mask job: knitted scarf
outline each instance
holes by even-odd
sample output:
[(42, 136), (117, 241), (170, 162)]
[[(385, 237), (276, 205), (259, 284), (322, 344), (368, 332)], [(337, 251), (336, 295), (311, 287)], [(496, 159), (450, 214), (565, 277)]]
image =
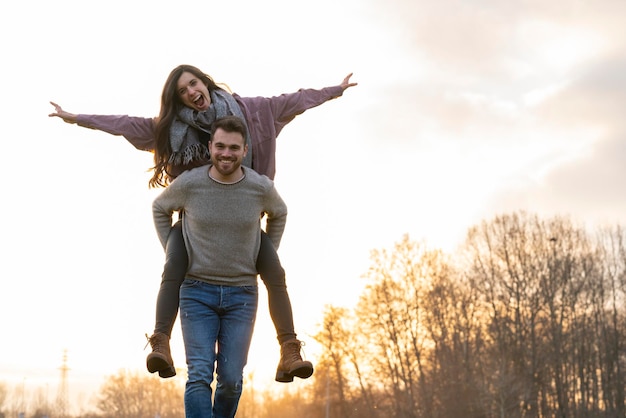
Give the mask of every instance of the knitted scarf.
[[(239, 105), (235, 100), (232, 95), (223, 90), (215, 90), (210, 92), (211, 104), (207, 110), (199, 112), (187, 107), (181, 109), (170, 127), (170, 142), (172, 153), (168, 161), (171, 166), (178, 166), (187, 165), (196, 160), (208, 160), (210, 156), (208, 149), (200, 140), (200, 131), (210, 133), (211, 125), (215, 120), (225, 116), (236, 116), (242, 119), (247, 129), (247, 122)], [(248, 134), (245, 141), (248, 146), (248, 153), (241, 164), (251, 168), (252, 156), (252, 148)]]

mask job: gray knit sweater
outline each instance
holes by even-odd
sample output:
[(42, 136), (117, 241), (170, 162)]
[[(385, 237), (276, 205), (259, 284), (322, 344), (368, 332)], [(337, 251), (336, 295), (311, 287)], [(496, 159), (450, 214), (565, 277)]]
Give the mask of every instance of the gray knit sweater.
[(260, 222), (262, 212), (267, 214), (266, 231), (277, 249), (286, 224), (287, 207), (275, 188), (272, 180), (244, 166), (245, 177), (235, 184), (221, 184), (208, 176), (209, 165), (186, 171), (175, 179), (153, 202), (153, 217), (158, 236), (164, 248), (172, 225), (172, 215), (174, 211), (183, 210), (183, 234), (189, 258), (189, 265), (186, 278), (199, 280), (218, 285), (239, 286), (257, 285), (256, 259), (259, 251), (261, 227)]

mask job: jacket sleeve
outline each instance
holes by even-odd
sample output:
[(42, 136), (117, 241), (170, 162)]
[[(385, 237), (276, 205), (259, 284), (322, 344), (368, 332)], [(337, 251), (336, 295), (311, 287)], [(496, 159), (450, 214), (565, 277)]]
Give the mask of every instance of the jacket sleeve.
[(93, 115), (79, 114), (77, 117), (77, 125), (84, 127), (99, 130), (117, 136), (122, 136), (138, 150), (149, 151), (153, 151), (155, 147), (155, 122), (153, 118), (133, 117), (126, 115)]
[(267, 176), (271, 179), (275, 177), (276, 165), (275, 157), (276, 151), (276, 140), (282, 129), (298, 115), (311, 108), (316, 107), (332, 99), (339, 97), (344, 93), (340, 85), (332, 87), (327, 87), (319, 90), (313, 89), (301, 89), (296, 92), (272, 97), (243, 97), (233, 94), (240, 106), (246, 118), (252, 141), (252, 168), (259, 173)]
[(239, 101), (248, 117), (252, 119), (255, 115), (265, 122), (269, 122), (268, 117), (273, 120), (275, 132), (273, 133), (277, 136), (285, 125), (292, 121), (296, 116), (303, 113), (307, 110), (318, 106), (332, 99), (339, 97), (343, 94), (343, 90), (340, 85), (321, 89), (301, 89), (294, 93), (288, 93), (277, 96), (269, 97), (257, 97), (247, 98), (234, 95)]

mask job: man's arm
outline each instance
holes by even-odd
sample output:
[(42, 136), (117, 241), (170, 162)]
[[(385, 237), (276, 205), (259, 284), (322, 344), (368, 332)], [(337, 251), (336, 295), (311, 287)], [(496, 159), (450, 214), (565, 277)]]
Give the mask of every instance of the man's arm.
[(285, 203), (273, 185), (266, 196), (266, 207), (265, 211), (267, 215), (266, 226), (266, 232), (272, 241), (276, 249), (278, 249), (286, 226), (286, 222), (288, 211)]
[(172, 225), (172, 216), (174, 211), (181, 210), (184, 205), (177, 190), (176, 179), (154, 200), (152, 206), (154, 224), (159, 239), (164, 249), (165, 249), (167, 241)]

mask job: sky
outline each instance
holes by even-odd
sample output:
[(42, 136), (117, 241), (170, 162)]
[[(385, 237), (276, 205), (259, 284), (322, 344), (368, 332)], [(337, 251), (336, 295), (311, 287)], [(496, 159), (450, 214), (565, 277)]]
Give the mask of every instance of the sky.
[[(54, 398), (64, 351), (68, 354), (68, 389), (75, 402), (86, 404), (105, 378), (121, 369), (145, 371), (146, 333), (152, 333), (155, 303), (164, 256), (152, 224), (151, 203), (160, 190), (147, 189), (152, 155), (135, 149), (122, 138), (48, 118), (53, 100), (72, 113), (121, 114), (151, 117), (158, 114), (161, 90), (169, 71), (181, 63), (194, 64), (241, 96), (269, 96), (339, 84), (349, 72), (357, 86), (347, 90), (342, 97), (299, 115), (278, 138), (276, 186), (289, 207), (289, 219), (279, 253), (286, 271), (298, 337), (306, 342), (305, 355), (315, 363), (319, 350), (314, 340), (326, 305), (353, 307), (362, 290), (372, 250), (390, 248), (405, 235), (452, 253), (463, 241), (468, 228), (495, 215), (523, 210), (545, 216), (563, 215), (591, 227), (626, 223), (626, 117), (626, 34), (623, 30), (626, 3), (621, 0), (486, 1), (452, 0), (324, 0), (296, 5), (287, 0), (210, 2), (146, 0), (97, 2), (41, 1), (2, 3), (0, 12), (3, 95), (0, 114), (3, 128), (3, 203), (0, 208), (4, 222), (0, 269), (0, 382), (31, 388), (44, 388)], [(247, 373), (254, 372), (256, 384), (279, 390), (284, 387), (272, 381), (279, 351), (262, 293)], [(171, 342), (176, 366), (184, 368), (184, 350), (178, 322)]]

